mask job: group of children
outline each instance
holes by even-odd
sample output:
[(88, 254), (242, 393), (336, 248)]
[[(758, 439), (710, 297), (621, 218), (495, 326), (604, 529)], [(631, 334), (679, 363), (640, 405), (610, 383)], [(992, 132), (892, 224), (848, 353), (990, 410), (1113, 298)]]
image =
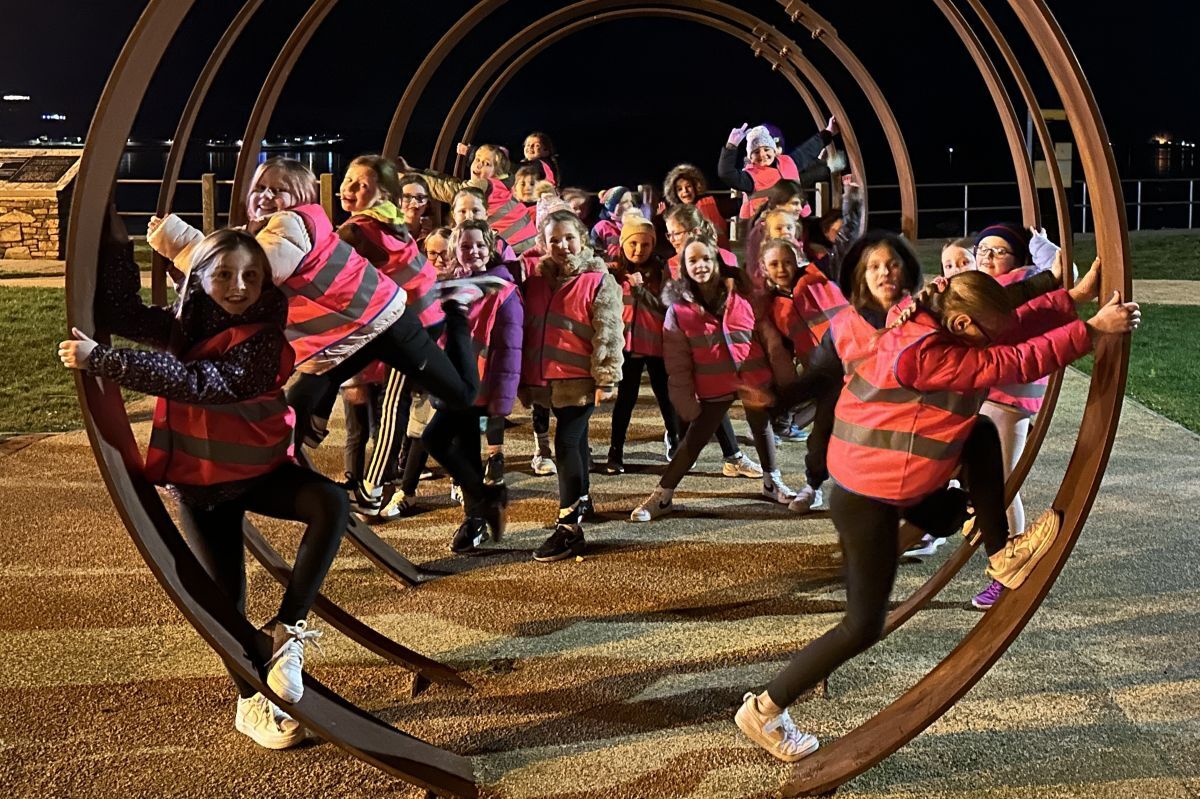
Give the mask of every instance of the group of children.
[[(143, 306), (131, 246), (111, 215), (95, 307), (99, 328), (159, 347), (158, 352), (108, 347), (77, 331), (59, 346), (63, 364), (160, 398), (146, 461), (147, 479), (174, 487), (191, 546), (221, 591), (243, 610), (246, 593), (240, 518), (248, 511), (306, 523), (293, 574), (279, 612), (267, 626), (278, 645), (265, 670), (270, 699), (240, 679), (236, 727), (262, 745), (280, 749), (301, 740), (304, 730), (275, 703), (299, 700), (305, 643), (318, 635), (305, 621), (352, 511), (375, 523), (410, 514), (428, 454), (450, 475), (465, 513), (449, 547), (467, 555), (504, 533), (509, 501), (504, 476), (504, 429), (518, 399), (530, 409), (538, 447), (531, 466), (534, 474), (557, 474), (559, 506), (553, 533), (532, 553), (536, 561), (556, 562), (585, 552), (584, 523), (592, 518), (590, 422), (597, 405), (615, 400), (604, 473), (623, 473), (627, 430), (645, 371), (662, 416), (668, 465), (654, 491), (630, 513), (636, 523), (670, 514), (675, 490), (714, 435), (723, 449), (725, 475), (762, 478), (762, 496), (802, 514), (822, 502), (822, 484), (834, 477), (829, 508), (845, 554), (848, 611), (841, 624), (803, 649), (761, 694), (748, 693), (734, 719), (744, 733), (781, 760), (793, 761), (817, 748), (817, 740), (793, 727), (786, 706), (880, 636), (895, 573), (899, 521), (905, 518), (927, 534), (913, 551), (928, 554), (966, 523), (975, 527), (988, 554), (990, 583), (973, 601), (983, 609), (1020, 584), (1052, 542), (1060, 520), (1052, 510), (1025, 531), (1023, 506), (1003, 502), (1004, 479), (1017, 461), (1048, 375), (1089, 351), (1097, 337), (1135, 329), (1139, 309), (1114, 297), (1084, 324), (1073, 309), (1097, 295), (1099, 262), (1068, 292), (1060, 289), (1063, 265), (1043, 233), (999, 224), (943, 248), (944, 275), (923, 288), (920, 265), (905, 239), (892, 233), (861, 230), (861, 190), (848, 175), (838, 183), (842, 207), (817, 218), (804, 200), (805, 183), (835, 177), (843, 165), (835, 122), (786, 156), (765, 127), (735, 127), (721, 153), (718, 174), (742, 195), (747, 261), (723, 246), (726, 226), (698, 168), (684, 163), (671, 171), (654, 214), (622, 185), (596, 195), (560, 186), (562, 172), (546, 134), (530, 134), (517, 170), (502, 146), (459, 147), (471, 160), (468, 180), (411, 168), (374, 155), (353, 160), (338, 192), (347, 220), (337, 228), (319, 205), (314, 175), (296, 160), (269, 158), (255, 172), (246, 200), (248, 226), (204, 235), (173, 215), (150, 221), (148, 240), (183, 276), (173, 310)], [(301, 445), (319, 446), (339, 390), (347, 412), (346, 483), (340, 485), (302, 465)], [(808, 426), (804, 487), (793, 491), (779, 472), (776, 443)], [(740, 399), (760, 462), (741, 453), (728, 414)], [(433, 199), (450, 206), (446, 228), (430, 212)]]

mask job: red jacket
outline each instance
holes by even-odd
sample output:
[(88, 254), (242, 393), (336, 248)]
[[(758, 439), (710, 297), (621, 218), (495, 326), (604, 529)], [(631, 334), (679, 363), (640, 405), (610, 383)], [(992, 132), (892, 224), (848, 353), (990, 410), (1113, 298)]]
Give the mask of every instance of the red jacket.
[(921, 310), (903, 325), (878, 333), (853, 310), (834, 318), (834, 340), (840, 357), (847, 368), (847, 378), (836, 407), (834, 428), (827, 455), (830, 474), (847, 490), (895, 504), (913, 504), (947, 483), (957, 467), (961, 449), (974, 424), (978, 410), (992, 385), (1010, 382), (1028, 382), (1059, 369), (1091, 350), (1087, 327), (1075, 317), (1073, 304), (1066, 293), (1059, 290), (1028, 303), (1054, 312), (1061, 325), (1017, 344), (973, 347), (950, 335), (932, 316)]
[(754, 181), (755, 191), (750, 194), (743, 194), (743, 202), (738, 215), (743, 219), (751, 219), (766, 201), (769, 190), (781, 179), (799, 181), (799, 171), (793, 159), (787, 155), (779, 154), (771, 166), (747, 166), (743, 169)]
[[(292, 458), (294, 415), (285, 398), (282, 387), (292, 373), (294, 354), (290, 347), (283, 346), (274, 387), (257, 397), (227, 404), (200, 405), (159, 398), (155, 410), (151, 435), (146, 457), (145, 475), (151, 483), (190, 486), (208, 486), (253, 478), (266, 474)], [(264, 324), (247, 324), (228, 328), (197, 344), (182, 357), (185, 362), (217, 359), (268, 326)]]

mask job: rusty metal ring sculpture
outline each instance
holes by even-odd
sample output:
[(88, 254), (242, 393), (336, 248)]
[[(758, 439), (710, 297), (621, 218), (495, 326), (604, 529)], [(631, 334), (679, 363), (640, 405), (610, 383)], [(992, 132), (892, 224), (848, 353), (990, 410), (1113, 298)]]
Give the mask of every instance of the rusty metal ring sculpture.
[[(1103, 341), (1098, 347), (1087, 401), (1076, 442), (1053, 506), (1063, 514), (1063, 531), (1021, 591), (1006, 595), (981, 619), (954, 650), (912, 688), (858, 728), (798, 764), (780, 795), (811, 795), (829, 791), (879, 762), (918, 734), (974, 685), (1015, 639), (1041, 603), (1070, 554), (1097, 493), (1119, 420), (1129, 356), (1129, 338)], [(188, 620), (236, 672), (269, 693), (254, 662), (268, 644), (227, 601), (211, 601), (199, 606), (188, 599), (211, 584), (182, 539), (153, 488), (140, 477), (141, 460), (118, 389), (78, 372), (76, 382), (89, 437), (103, 477), (126, 526), (155, 575)], [(116, 63), (95, 114), (77, 180), (68, 233), (67, 311), (69, 324), (94, 333), (92, 306), (104, 215), (126, 139), (152, 74), (193, 0), (150, 0)], [(1093, 196), (1098, 252), (1106, 265), (1101, 290), (1130, 294), (1131, 282), (1124, 204), (1113, 158), (1095, 100), (1063, 33), (1043, 0), (1008, 0), (1050, 72), (1080, 151), (1084, 175)], [(309, 690), (295, 709), (297, 718), (355, 755), (436, 794), (474, 796), (477, 792), (469, 761), (399, 733), (307, 677)], [(969, 0), (1013, 71), (1026, 103), (1036, 108), (1036, 99), (1005, 42), (977, 0)], [(827, 44), (845, 47), (804, 4), (785, 3), (787, 9)], [(1070, 242), (1062, 186), (1050, 170), (1064, 243)], [(1054, 151), (1044, 124), (1035, 113), (1038, 140), (1047, 154)], [(426, 61), (437, 62), (447, 40), (445, 36)], [(399, 119), (413, 88), (410, 84), (393, 120)], [(388, 140), (397, 150), (400, 139), (393, 124)], [(317, 0), (310, 12), (332, 5), (332, 0)], [(487, 0), (478, 7), (499, 6), (497, 0)]]

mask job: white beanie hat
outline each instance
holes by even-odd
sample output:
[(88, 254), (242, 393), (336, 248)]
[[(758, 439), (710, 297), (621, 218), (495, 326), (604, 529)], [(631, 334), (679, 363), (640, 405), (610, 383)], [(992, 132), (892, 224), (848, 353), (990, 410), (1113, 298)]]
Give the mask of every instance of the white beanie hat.
[(777, 148), (777, 144), (770, 132), (766, 127), (761, 125), (752, 128), (748, 131), (745, 139), (747, 152), (748, 155), (759, 147), (766, 146), (773, 148)]

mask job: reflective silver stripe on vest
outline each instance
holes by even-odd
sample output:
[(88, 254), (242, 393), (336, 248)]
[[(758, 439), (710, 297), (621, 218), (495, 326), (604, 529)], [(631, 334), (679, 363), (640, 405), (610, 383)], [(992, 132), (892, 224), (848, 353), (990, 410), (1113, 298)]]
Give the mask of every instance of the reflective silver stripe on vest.
[(894, 451), (911, 454), (930, 460), (947, 460), (958, 457), (963, 445), (961, 441), (945, 442), (909, 432), (881, 430), (864, 427), (847, 422), (840, 418), (835, 418), (832, 435), (846, 443), (862, 447)]
[(728, 334), (728, 342), (732, 344), (743, 344), (750, 343), (753, 337), (752, 331), (733, 331)]
[(260, 402), (252, 402), (248, 401), (224, 404), (197, 405), (193, 406), (207, 412), (237, 417), (249, 422), (259, 422), (287, 412), (289, 405), (281, 394), (278, 397)]
[(830, 322), (837, 314), (849, 307), (848, 304), (841, 304), (828, 309), (818, 309), (814, 312), (807, 314), (800, 314), (805, 322), (811, 324), (814, 320), (823, 319)]
[(768, 367), (766, 361), (760, 358), (752, 358), (738, 365), (731, 360), (724, 360), (706, 363), (695, 363), (694, 368), (696, 374), (705, 375), (715, 375), (731, 373), (739, 373)]
[(431, 290), (421, 295), (417, 295), (414, 293), (409, 293), (406, 297), (416, 297), (407, 307), (419, 314), (436, 302), (437, 298), (435, 291)]
[(398, 285), (403, 286), (418, 276), (423, 269), (427, 261), (426, 257), (418, 253), (409, 263), (395, 274), (390, 276), (393, 281)]
[(545, 346), (543, 350), (543, 360), (552, 360), (578, 367), (582, 369), (590, 371), (591, 365), (591, 360), (589, 356), (570, 352), (555, 347)]
[(202, 439), (167, 429), (155, 428), (151, 432), (150, 447), (164, 451), (177, 451), (192, 457), (216, 463), (249, 466), (267, 466), (286, 456), (291, 444), (290, 436), (270, 447), (256, 447), (243, 444)]
[(547, 312), (545, 319), (546, 325), (570, 332), (580, 338), (590, 342), (594, 334), (593, 328), (589, 325), (553, 312)]
[(724, 342), (724, 338), (720, 332), (709, 334), (701, 334), (687, 337), (688, 344), (693, 347), (718, 346)]
[(326, 294), (336, 278), (347, 264), (353, 249), (348, 243), (339, 240), (326, 263), (311, 280), (299, 288), (290, 287), (289, 281), (285, 281), (280, 287), (287, 296), (300, 295), (312, 300), (318, 300)]
[(376, 269), (370, 268), (365, 270), (362, 280), (349, 306), (340, 311), (334, 311), (294, 325), (289, 325), (286, 330), (286, 336), (289, 342), (308, 336), (324, 333), (351, 322), (361, 326), (362, 317), (371, 302), (378, 287), (380, 274)]
[(862, 401), (895, 404), (918, 403), (938, 408), (958, 416), (969, 417), (978, 413), (983, 401), (983, 394), (966, 394), (950, 391), (924, 393), (901, 387), (891, 388), (877, 388), (856, 372), (847, 383), (847, 390)]
[(1015, 384), (998, 386), (997, 390), (1014, 398), (1031, 399), (1036, 399), (1044, 397), (1047, 385), (1036, 383), (1029, 384)]

